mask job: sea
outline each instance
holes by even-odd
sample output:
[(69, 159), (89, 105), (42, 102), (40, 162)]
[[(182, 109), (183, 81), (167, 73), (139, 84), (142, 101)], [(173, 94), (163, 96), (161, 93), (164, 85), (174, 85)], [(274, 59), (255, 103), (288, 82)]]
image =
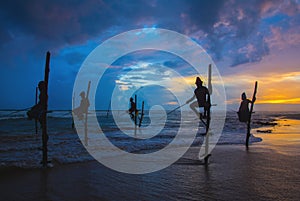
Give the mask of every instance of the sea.
[[(0, 111), (0, 168), (8, 168), (12, 167), (25, 168), (37, 168), (41, 167), (42, 151), (42, 132), (41, 125), (33, 120), (29, 120), (26, 115), (26, 111)], [(51, 110), (47, 115), (47, 132), (49, 137), (48, 144), (48, 158), (55, 163), (63, 164), (78, 163), (83, 163), (95, 159), (89, 154), (77, 133), (76, 128), (73, 128), (73, 119), (71, 111)], [(153, 152), (162, 148), (169, 144), (176, 136), (180, 127), (187, 122), (183, 122), (180, 118), (181, 113), (177, 111), (168, 114), (166, 121), (158, 134), (146, 139), (135, 140), (134, 136), (129, 136), (121, 130), (115, 121), (111, 111), (97, 111), (96, 115), (103, 134), (109, 139), (111, 143), (123, 150), (130, 153), (138, 153)], [(259, 137), (255, 137), (255, 134), (260, 133), (272, 135), (272, 128), (278, 125), (278, 120), (294, 115), (293, 112), (264, 112), (258, 111), (252, 114), (251, 133), (250, 143), (259, 143), (263, 140)], [(238, 121), (237, 113), (234, 111), (227, 111), (224, 126), (217, 141), (217, 145), (225, 145), (244, 144), (246, 135), (247, 125)], [(206, 127), (200, 122), (197, 126), (198, 130), (195, 139), (191, 146), (196, 147), (200, 147), (204, 141), (206, 131)], [(151, 119), (145, 110), (145, 114), (140, 128), (136, 127), (132, 124), (128, 125), (126, 129), (141, 129), (145, 128), (151, 124)], [(119, 113), (129, 120), (129, 115), (124, 112)], [(188, 125), (183, 132), (189, 133)], [(87, 124), (89, 124), (89, 118), (87, 118)], [(88, 130), (87, 133), (92, 132)]]

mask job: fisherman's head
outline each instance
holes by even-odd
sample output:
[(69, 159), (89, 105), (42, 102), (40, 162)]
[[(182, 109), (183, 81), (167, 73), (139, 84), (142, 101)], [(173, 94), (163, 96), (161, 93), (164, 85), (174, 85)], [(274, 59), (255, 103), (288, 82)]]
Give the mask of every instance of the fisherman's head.
[(198, 76), (196, 79), (195, 85), (196, 84), (198, 86), (202, 86), (203, 82)]
[(133, 102), (133, 98), (131, 96), (130, 101), (131, 102)]
[(243, 92), (241, 96), (242, 101), (243, 100), (246, 100), (247, 98), (245, 92)]
[(85, 92), (83, 90), (80, 94), (81, 97), (84, 98), (85, 98)]
[(41, 91), (45, 90), (45, 88), (46, 86), (44, 81), (40, 81), (38, 84), (38, 89)]

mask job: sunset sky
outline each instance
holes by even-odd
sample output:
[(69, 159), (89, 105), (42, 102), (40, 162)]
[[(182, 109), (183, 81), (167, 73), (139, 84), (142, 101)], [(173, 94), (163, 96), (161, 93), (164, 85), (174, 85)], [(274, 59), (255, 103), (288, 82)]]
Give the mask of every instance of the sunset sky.
[[(81, 65), (91, 51), (106, 40), (120, 33), (134, 29), (147, 28), (157, 28), (168, 29), (186, 35), (203, 47), (212, 58), (222, 77), (227, 96), (228, 109), (236, 110), (240, 100), (240, 94), (245, 91), (251, 98), (255, 80), (259, 83), (257, 98), (257, 110), (300, 110), (300, 0), (253, 0), (245, 1), (231, 0), (227, 1), (215, 0), (211, 1), (175, 0), (171, 2), (166, 0), (143, 0), (139, 1), (91, 0), (30, 0), (26, 1), (18, 0), (1, 2), (0, 13), (0, 42), (1, 53), (0, 57), (1, 109), (14, 108), (22, 109), (30, 106), (34, 103), (35, 87), (44, 75), (45, 55), (48, 49), (51, 53), (51, 68), (49, 86), (49, 106), (53, 109), (70, 109), (72, 105), (72, 93), (74, 81)], [(161, 52), (150, 51), (140, 51), (123, 57), (114, 63), (101, 83), (103, 83), (99, 98), (98, 109), (106, 109), (110, 101), (111, 91), (116, 84), (125, 87), (131, 86), (134, 78), (127, 75), (128, 71), (135, 69), (140, 69), (142, 73), (155, 73), (166, 67), (176, 70), (194, 87), (194, 75), (190, 70), (190, 66), (183, 60), (173, 55)], [(173, 102), (169, 100), (160, 100), (172, 106)]]

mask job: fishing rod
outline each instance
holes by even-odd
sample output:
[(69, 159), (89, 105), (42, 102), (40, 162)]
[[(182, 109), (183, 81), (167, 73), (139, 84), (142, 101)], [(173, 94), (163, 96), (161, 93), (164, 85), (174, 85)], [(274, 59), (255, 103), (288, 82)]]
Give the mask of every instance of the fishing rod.
[(229, 108), (227, 108), (233, 112), (238, 112), (236, 110)]
[[(179, 106), (171, 111), (167, 113), (167, 115), (182, 107), (188, 104), (189, 103), (186, 103), (184, 104), (180, 106)], [(217, 104), (211, 104), (211, 106), (217, 106)]]
[(178, 109), (188, 104), (189, 103), (185, 103), (185, 104), (179, 106), (167, 113), (166, 115), (168, 115)]
[(106, 118), (108, 118), (110, 106), (111, 105), (111, 101), (110, 99), (108, 106), (107, 113), (106, 114)]
[(15, 114), (19, 112), (25, 111), (33, 107), (28, 107), (28, 108), (17, 110), (14, 111), (4, 116), (12, 116), (10, 115)]
[(67, 112), (62, 114), (62, 116), (64, 116), (68, 115), (72, 113), (72, 110), (71, 110)]
[(161, 119), (165, 117), (171, 113), (184, 106), (188, 104), (189, 103), (184, 103), (186, 104), (181, 105), (170, 111), (164, 116), (159, 119)]

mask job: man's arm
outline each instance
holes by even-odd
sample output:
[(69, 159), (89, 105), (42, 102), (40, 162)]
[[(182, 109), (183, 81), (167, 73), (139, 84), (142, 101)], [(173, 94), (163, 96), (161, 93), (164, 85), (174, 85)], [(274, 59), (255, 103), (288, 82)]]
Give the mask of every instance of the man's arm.
[(208, 92), (207, 97), (208, 95), (207, 101), (211, 106), (211, 102), (210, 95)]
[(207, 88), (206, 89), (207, 99), (207, 104), (208, 102), (211, 106), (211, 101), (209, 92)]
[(193, 97), (186, 101), (186, 104), (191, 103), (189, 102), (193, 101), (196, 97), (194, 93)]

